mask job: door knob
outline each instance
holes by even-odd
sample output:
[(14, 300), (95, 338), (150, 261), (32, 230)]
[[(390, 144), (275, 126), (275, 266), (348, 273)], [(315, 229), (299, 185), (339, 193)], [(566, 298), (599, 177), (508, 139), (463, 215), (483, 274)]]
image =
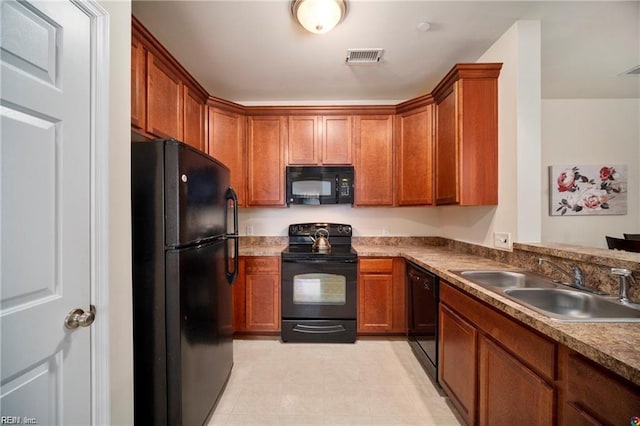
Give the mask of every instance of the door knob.
[(96, 309), (94, 305), (90, 305), (90, 311), (86, 312), (82, 309), (78, 308), (74, 309), (68, 313), (65, 319), (64, 323), (66, 328), (71, 329), (75, 329), (79, 327), (88, 327), (94, 322), (95, 318)]

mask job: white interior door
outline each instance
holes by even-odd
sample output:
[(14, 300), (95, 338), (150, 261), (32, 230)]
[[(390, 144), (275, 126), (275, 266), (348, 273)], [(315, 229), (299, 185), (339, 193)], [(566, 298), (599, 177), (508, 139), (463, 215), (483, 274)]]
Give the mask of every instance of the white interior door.
[(71, 2), (22, 2), (2, 0), (0, 46), (1, 57), (0, 154), (1, 189), (0, 204), (0, 280), (1, 364), (0, 415), (19, 418), (21, 423), (54, 424), (91, 424), (91, 328), (66, 329), (64, 325), (65, 315), (75, 308), (89, 309), (91, 273), (91, 189), (90, 109), (91, 91), (91, 22), (89, 17)]

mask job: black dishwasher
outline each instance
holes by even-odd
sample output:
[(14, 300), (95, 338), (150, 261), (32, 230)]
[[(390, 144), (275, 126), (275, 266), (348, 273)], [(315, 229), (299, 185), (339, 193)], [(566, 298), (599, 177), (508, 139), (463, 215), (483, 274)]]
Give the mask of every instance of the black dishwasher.
[(425, 369), (437, 383), (438, 324), (439, 278), (433, 274), (409, 261), (407, 266), (408, 310), (408, 336), (409, 342), (415, 354)]

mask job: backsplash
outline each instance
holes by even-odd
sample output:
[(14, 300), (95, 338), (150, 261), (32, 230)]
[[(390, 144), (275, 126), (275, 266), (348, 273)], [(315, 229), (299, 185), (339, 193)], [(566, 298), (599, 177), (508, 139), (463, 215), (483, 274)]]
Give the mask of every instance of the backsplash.
[(268, 236), (270, 237), (262, 236), (240, 236), (240, 244), (244, 246), (286, 246), (288, 243), (288, 236)]
[(381, 237), (374, 236), (372, 237), (352, 237), (352, 244), (356, 245), (377, 246), (442, 246), (448, 243), (446, 239), (439, 237), (403, 237), (399, 236)]

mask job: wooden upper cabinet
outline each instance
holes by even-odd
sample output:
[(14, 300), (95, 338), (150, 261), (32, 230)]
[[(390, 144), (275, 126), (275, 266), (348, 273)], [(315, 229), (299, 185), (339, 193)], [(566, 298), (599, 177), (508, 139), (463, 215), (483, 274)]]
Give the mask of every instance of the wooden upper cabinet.
[(184, 88), (183, 107), (183, 118), (184, 128), (182, 141), (195, 148), (201, 151), (205, 151), (204, 123), (205, 117), (205, 107), (204, 102), (195, 92), (191, 90), (185, 84)]
[(381, 116), (354, 116), (355, 174), (355, 206), (393, 206), (393, 115), (383, 115)]
[(498, 203), (498, 78), (502, 64), (457, 64), (433, 91), (433, 96), (436, 101), (436, 139), (435, 152), (436, 204), (483, 205), (494, 205)]
[(293, 115), (288, 117), (288, 131), (287, 164), (294, 165), (345, 165), (352, 164), (352, 118), (348, 116), (297, 116)]
[(284, 206), (285, 201), (284, 162), (284, 149), (287, 139), (287, 119), (283, 116), (253, 116), (248, 118), (247, 133), (247, 175), (248, 179), (247, 188), (247, 206)]
[(131, 123), (134, 128), (145, 130), (146, 125), (146, 50), (142, 44), (137, 38), (132, 36), (131, 41)]
[(132, 17), (131, 60), (131, 120), (132, 130), (147, 137), (174, 138), (202, 151), (206, 150), (206, 105), (209, 95), (153, 36), (139, 21)]
[(454, 90), (437, 105), (437, 133), (435, 151), (435, 179), (436, 183), (435, 196), (437, 204), (454, 204), (459, 202), (459, 169), (457, 131), (455, 92)]
[(175, 138), (181, 141), (183, 134), (183, 92), (182, 83), (177, 72), (159, 58), (148, 52), (147, 57), (147, 131), (155, 136)]
[(322, 163), (330, 165), (348, 165), (352, 164), (352, 117), (348, 116), (323, 116), (321, 128)]
[(396, 204), (400, 206), (417, 205), (429, 205), (433, 203), (433, 105), (429, 105), (412, 111), (397, 115), (396, 138)]
[(288, 119), (288, 159), (287, 163), (291, 165), (314, 165), (320, 163), (320, 157), (318, 139), (318, 116), (290, 116)]
[(238, 205), (242, 207), (246, 206), (245, 193), (246, 182), (245, 175), (246, 168), (245, 163), (245, 137), (244, 133), (246, 120), (244, 115), (225, 111), (217, 108), (210, 107), (208, 115), (208, 140), (207, 153), (223, 163), (231, 170), (231, 185), (234, 189), (238, 198)]

